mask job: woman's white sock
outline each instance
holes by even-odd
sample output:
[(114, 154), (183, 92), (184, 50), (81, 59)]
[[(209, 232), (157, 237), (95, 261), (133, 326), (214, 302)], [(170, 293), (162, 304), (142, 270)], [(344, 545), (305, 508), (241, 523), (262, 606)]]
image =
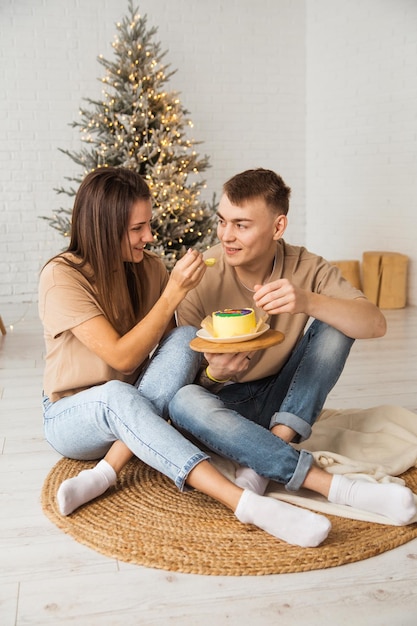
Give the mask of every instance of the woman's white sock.
[(273, 536), (290, 544), (298, 545), (302, 547), (317, 547), (327, 536), (331, 527), (330, 521), (326, 517), (270, 497), (261, 496), (249, 490), (244, 490), (235, 512), (237, 519), (243, 523), (250, 523), (262, 529)]
[(60, 486), (57, 493), (57, 499), (60, 513), (65, 516), (71, 513), (80, 506), (104, 493), (108, 488), (116, 483), (117, 476), (115, 471), (108, 462), (102, 459), (94, 468), (82, 471), (75, 477), (65, 480)]
[(236, 477), (235, 484), (243, 489), (247, 489), (256, 493), (260, 495), (263, 495), (270, 480), (260, 475), (250, 468), (246, 467), (239, 467), (236, 471)]
[(363, 510), (382, 515), (401, 525), (405, 525), (409, 523), (415, 515), (417, 510), (412, 491), (407, 487), (393, 483), (377, 483), (360, 480), (353, 480), (341, 475), (334, 475), (331, 483), (328, 500), (333, 503), (351, 506)]

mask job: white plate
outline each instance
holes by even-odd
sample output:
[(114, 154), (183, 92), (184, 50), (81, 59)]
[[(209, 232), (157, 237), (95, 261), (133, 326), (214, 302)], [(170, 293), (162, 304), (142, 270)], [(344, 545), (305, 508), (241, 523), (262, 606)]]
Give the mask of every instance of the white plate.
[(214, 337), (204, 329), (198, 330), (196, 334), (199, 338), (215, 343), (236, 343), (250, 340), (260, 336), (267, 331), (271, 327), (267, 324), (263, 324), (258, 332), (254, 333), (247, 334), (239, 336), (227, 337), (218, 338)]

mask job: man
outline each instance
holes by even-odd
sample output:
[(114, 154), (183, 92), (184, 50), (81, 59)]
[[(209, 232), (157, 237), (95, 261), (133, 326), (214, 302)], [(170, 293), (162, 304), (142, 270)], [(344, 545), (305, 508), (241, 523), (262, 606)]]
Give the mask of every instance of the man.
[(218, 243), (204, 255), (216, 259), (196, 288), (190, 291), (177, 310), (179, 324), (189, 324), (199, 327), (202, 320), (216, 310), (253, 307), (258, 315), (267, 315), (268, 325), (286, 336), (282, 343), (261, 351), (224, 354), (205, 353), (207, 364), (198, 384), (179, 389), (170, 406), (170, 413), (174, 424), (187, 431), (217, 453), (239, 462), (243, 467), (237, 473), (237, 485), (262, 495), (270, 478), (283, 483), (289, 491), (305, 487), (323, 495), (331, 501), (383, 514), (399, 523), (408, 523), (416, 511), (411, 491), (403, 487), (398, 491), (389, 486), (350, 480), (343, 476), (334, 476), (315, 466), (311, 454), (303, 450), (299, 453), (289, 444), (307, 439), (330, 391), (338, 380), (355, 339), (384, 336), (387, 323), (380, 310), (343, 279), (338, 268), (302, 247), (290, 245), (283, 238), (287, 225), (290, 190), (279, 175), (269, 170), (255, 169), (238, 174), (225, 183), (218, 210)]
[[(220, 243), (205, 254), (216, 259), (214, 266), (208, 269), (198, 287), (190, 291), (178, 309), (179, 323), (199, 326), (203, 318), (214, 311), (226, 308), (254, 307), (258, 317), (266, 313), (269, 326), (285, 334), (284, 343), (256, 353), (206, 354), (208, 376), (217, 381), (231, 381), (239, 384), (223, 386), (217, 393), (227, 405), (266, 427), (288, 441), (306, 439), (330, 391), (339, 378), (354, 339), (384, 336), (386, 329), (385, 318), (377, 307), (366, 299), (362, 292), (352, 287), (333, 265), (303, 248), (286, 243), (283, 238), (287, 226), (290, 190), (280, 176), (269, 170), (255, 169), (238, 174), (225, 183), (218, 211), (218, 236)], [(310, 318), (315, 319), (305, 333)], [(270, 424), (271, 416), (276, 412), (274, 423)]]

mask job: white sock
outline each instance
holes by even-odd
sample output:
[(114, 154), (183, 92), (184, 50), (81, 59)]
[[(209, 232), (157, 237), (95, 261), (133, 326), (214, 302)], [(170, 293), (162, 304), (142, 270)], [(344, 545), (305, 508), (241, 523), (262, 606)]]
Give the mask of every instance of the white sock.
[(384, 516), (401, 525), (405, 525), (411, 521), (417, 511), (412, 491), (407, 487), (393, 483), (382, 484), (360, 480), (353, 480), (341, 475), (334, 475), (331, 484), (328, 499), (332, 503), (347, 505), (363, 510), (379, 514)]
[(239, 467), (236, 471), (236, 477), (235, 484), (243, 489), (247, 489), (256, 493), (260, 495), (263, 495), (269, 482), (269, 479), (259, 475), (255, 471), (250, 468), (246, 467)]
[(255, 525), (272, 535), (290, 544), (294, 544), (303, 547), (316, 547), (327, 537), (331, 527), (330, 521), (326, 517), (270, 497), (261, 496), (249, 490), (244, 490), (235, 512), (236, 517), (243, 523), (250, 523)]
[(115, 471), (108, 462), (102, 459), (94, 468), (82, 471), (75, 477), (65, 480), (60, 486), (57, 493), (57, 499), (60, 512), (65, 516), (71, 513), (80, 506), (104, 493), (109, 487), (115, 484), (117, 476)]

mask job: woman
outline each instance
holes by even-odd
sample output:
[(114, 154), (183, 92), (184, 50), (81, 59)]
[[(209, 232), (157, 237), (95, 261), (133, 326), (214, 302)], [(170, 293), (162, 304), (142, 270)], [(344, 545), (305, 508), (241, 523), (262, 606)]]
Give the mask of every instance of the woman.
[(240, 521), (256, 525), (279, 539), (305, 547), (319, 545), (327, 536), (331, 525), (325, 517), (242, 489), (227, 479), (212, 466), (207, 455), (185, 438), (168, 423), (168, 404), (181, 387), (194, 381), (200, 365), (200, 357), (189, 349), (188, 343), (195, 333), (194, 327), (175, 328), (174, 311), (188, 291), (197, 285), (206, 270), (201, 253), (191, 250), (177, 263), (169, 276), (162, 262), (144, 247), (153, 240), (150, 226), (152, 214), (151, 197), (147, 183), (136, 173), (127, 169), (109, 167), (90, 172), (82, 182), (75, 199), (70, 243), (67, 250), (50, 260), (42, 270), (39, 288), (39, 310), (44, 329), (46, 348), (46, 363), (44, 379), (44, 425), (46, 440), (62, 455), (76, 459), (102, 459), (92, 470), (86, 470), (61, 485), (57, 497), (61, 514), (68, 515), (80, 505), (105, 492), (116, 480), (117, 474), (132, 454), (172, 479), (181, 491), (187, 486), (197, 489), (221, 502), (232, 510)]

